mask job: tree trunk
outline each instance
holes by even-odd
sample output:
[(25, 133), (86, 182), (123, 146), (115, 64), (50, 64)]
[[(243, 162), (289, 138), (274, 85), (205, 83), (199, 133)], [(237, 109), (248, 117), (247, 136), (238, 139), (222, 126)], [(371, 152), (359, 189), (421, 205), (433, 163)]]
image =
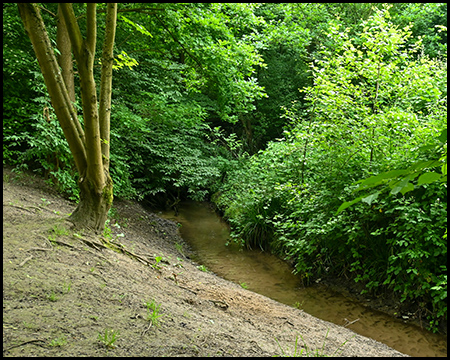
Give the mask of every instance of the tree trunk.
[(107, 180), (105, 186), (101, 189), (96, 188), (94, 184), (89, 179), (85, 178), (79, 183), (80, 191), (80, 200), (76, 209), (68, 219), (78, 228), (85, 228), (90, 229), (97, 233), (102, 233), (107, 219), (107, 215), (113, 201), (113, 185), (112, 180), (108, 173), (104, 173)]
[[(87, 3), (86, 24), (86, 37), (83, 38), (71, 4), (61, 3), (58, 10), (60, 18), (58, 25), (58, 41), (61, 48), (61, 58), (62, 74), (37, 4), (18, 4), (21, 17), (26, 31), (31, 41), (48, 89), (52, 104), (72, 153), (79, 174), (80, 200), (77, 208), (69, 218), (76, 228), (84, 228), (102, 232), (113, 200), (113, 184), (109, 172), (109, 144), (113, 48), (116, 24), (117, 4), (107, 4), (105, 39), (102, 57), (102, 69), (100, 89), (100, 115), (98, 109), (97, 90), (94, 78), (94, 61), (97, 33), (96, 4)], [(74, 98), (71, 92), (73, 85), (70, 72), (71, 64), (70, 47), (72, 48), (78, 67), (80, 78), (82, 103), (85, 126), (83, 130), (72, 103)]]
[(75, 93), (74, 74), (72, 58), (72, 52), (71, 45), (64, 18), (61, 12), (61, 8), (62, 7), (58, 6), (58, 15), (57, 32), (56, 39), (57, 47), (59, 51), (58, 60), (59, 65), (61, 68), (61, 72), (71, 101), (75, 103)]

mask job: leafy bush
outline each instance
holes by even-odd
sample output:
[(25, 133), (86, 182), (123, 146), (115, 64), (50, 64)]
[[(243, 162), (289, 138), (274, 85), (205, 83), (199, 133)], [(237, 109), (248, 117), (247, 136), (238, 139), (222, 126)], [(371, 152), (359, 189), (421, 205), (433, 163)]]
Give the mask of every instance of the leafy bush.
[(65, 194), (72, 200), (78, 200), (79, 192), (76, 179), (77, 175), (70, 149), (55, 114), (45, 89), (41, 73), (35, 72), (36, 80), (36, 89), (39, 85), (41, 96), (32, 99), (33, 108), (41, 110), (34, 113), (24, 115), (27, 122), (31, 125), (29, 131), (15, 132), (9, 135), (5, 135), (4, 140), (12, 147), (26, 147), (10, 161), (13, 164), (17, 165), (16, 171), (31, 168), (45, 177), (48, 183), (56, 186), (58, 190)]
[(389, 170), (405, 169), (417, 161), (425, 161), (436, 158), (435, 150), (424, 146), (432, 143), (446, 124), (446, 90), (441, 81), (446, 75), (445, 63), (425, 57), (415, 57), (413, 50), (403, 47), (409, 35), (406, 29), (400, 30), (389, 22), (389, 13), (384, 8), (363, 23), (363, 32), (352, 38), (334, 22), (330, 24), (330, 41), (322, 50), (314, 70), (314, 86), (305, 89), (311, 107), (303, 112), (294, 105), (284, 113), (293, 125), (285, 133), (285, 139), (269, 143), (268, 148), (249, 158), (247, 162), (230, 174), (227, 182), (215, 198), (232, 227), (234, 241), (244, 245), (271, 250), (294, 261), (296, 270), (307, 284), (313, 278), (329, 275), (346, 275), (365, 285), (364, 291), (376, 294), (391, 290), (402, 301), (409, 300), (418, 307), (417, 316), (428, 317), (434, 330), (439, 321), (446, 319), (446, 183), (430, 183), (416, 188), (419, 179), (411, 177), (409, 192), (395, 191), (390, 195), (383, 193), (336, 215), (337, 210), (344, 200), (354, 196), (357, 180)]
[(145, 109), (148, 118), (144, 118), (143, 110), (135, 111), (122, 105), (116, 106), (113, 115), (114, 125), (111, 134), (111, 171), (114, 176), (116, 196), (132, 195), (142, 198), (160, 193), (171, 192), (178, 197), (183, 193), (194, 199), (203, 200), (208, 193), (208, 189), (214, 187), (214, 183), (219, 181), (225, 168), (230, 163), (210, 141), (207, 135), (212, 135), (212, 131), (203, 121), (203, 109), (193, 104), (179, 104), (173, 105), (156, 96), (152, 96)]

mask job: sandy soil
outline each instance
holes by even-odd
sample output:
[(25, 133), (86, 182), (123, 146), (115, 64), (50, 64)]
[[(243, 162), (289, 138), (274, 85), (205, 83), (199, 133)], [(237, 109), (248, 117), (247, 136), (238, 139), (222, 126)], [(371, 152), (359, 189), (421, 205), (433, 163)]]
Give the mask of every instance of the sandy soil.
[[(178, 234), (176, 224), (147, 211), (135, 202), (120, 201), (113, 204), (117, 212), (108, 226), (111, 230), (111, 238), (75, 233), (65, 218), (76, 206), (61, 197), (39, 178), (15, 174), (4, 168), (3, 179), (3, 356), (281, 356), (285, 355), (372, 356), (407, 356), (383, 344), (355, 333), (348, 329), (316, 318), (301, 311), (245, 289), (210, 273), (201, 271), (189, 256), (189, 250)], [(112, 336), (111, 330), (118, 332), (114, 342), (110, 336), (105, 338), (105, 331)]]

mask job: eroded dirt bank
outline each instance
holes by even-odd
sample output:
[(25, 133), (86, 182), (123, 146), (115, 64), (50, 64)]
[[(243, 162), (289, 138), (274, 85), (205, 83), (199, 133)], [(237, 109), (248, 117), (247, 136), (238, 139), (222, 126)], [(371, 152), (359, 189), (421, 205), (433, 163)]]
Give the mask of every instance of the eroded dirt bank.
[[(117, 210), (117, 223), (120, 227), (109, 224), (113, 244), (125, 250), (118, 252), (102, 247), (99, 238), (73, 232), (65, 218), (74, 209), (74, 205), (58, 195), (38, 178), (19, 177), (4, 168), (3, 178), (3, 356), (262, 356), (293, 355), (296, 336), (302, 336), (311, 355), (316, 350), (325, 355), (356, 356), (407, 356), (376, 341), (356, 334), (350, 330), (313, 317), (303, 312), (242, 288), (233, 283), (199, 270), (189, 258), (189, 251), (179, 236), (175, 223), (160, 218), (133, 202), (118, 202), (113, 205)], [(107, 329), (119, 330), (119, 335), (112, 347), (108, 347), (97, 337)], [(153, 302), (159, 306), (159, 326), (146, 319), (149, 313), (145, 304)], [(297, 353), (305, 346), (299, 337)], [(127, 252), (138, 255), (133, 259)]]

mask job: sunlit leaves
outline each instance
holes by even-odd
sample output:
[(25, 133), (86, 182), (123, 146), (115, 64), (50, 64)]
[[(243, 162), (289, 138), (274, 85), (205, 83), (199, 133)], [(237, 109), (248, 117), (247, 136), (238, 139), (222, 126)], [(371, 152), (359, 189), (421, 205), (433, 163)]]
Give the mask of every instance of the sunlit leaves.
[(122, 20), (126, 23), (132, 26), (133, 27), (142, 34), (151, 37), (153, 37), (151, 33), (143, 26), (139, 24), (132, 21), (123, 15), (121, 13), (118, 18)]
[(125, 51), (123, 51), (114, 59), (115, 61), (115, 65), (113, 65), (113, 69), (117, 70), (122, 68), (126, 65), (131, 71), (133, 67), (133, 66), (137, 66), (138, 62), (134, 59), (129, 56)]

